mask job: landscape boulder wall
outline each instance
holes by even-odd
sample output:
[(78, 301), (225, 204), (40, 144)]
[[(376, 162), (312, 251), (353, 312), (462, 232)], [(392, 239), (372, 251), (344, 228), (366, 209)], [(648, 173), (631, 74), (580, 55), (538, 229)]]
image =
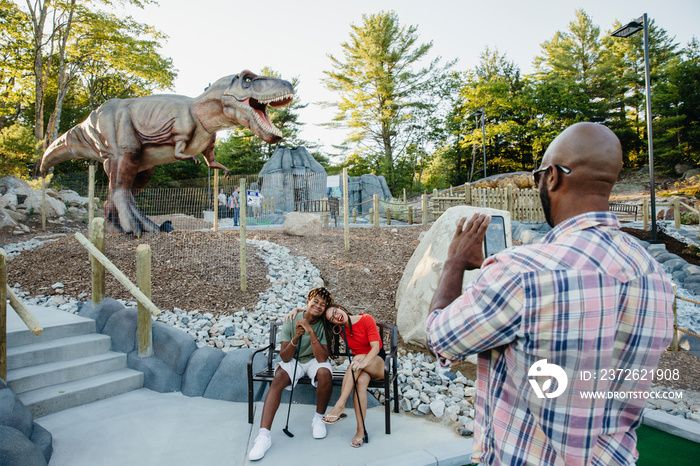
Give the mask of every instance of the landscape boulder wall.
[(52, 434), (34, 421), (33, 417), (29, 410), (9, 387), (0, 378), (0, 464), (10, 466), (46, 465), (49, 461), (53, 452), (52, 443)]
[(318, 214), (294, 212), (289, 212), (285, 217), (283, 228), (284, 233), (295, 236), (317, 236), (321, 235), (322, 229), (322, 224)]
[[(396, 293), (397, 324), (399, 333), (405, 342), (427, 347), (426, 328), (426, 323), (429, 311), (429, 306), (435, 292), (447, 255), (448, 248), (456, 230), (456, 223), (463, 217), (469, 218), (476, 213), (484, 213), (503, 216), (505, 221), (506, 241), (507, 247), (512, 245), (510, 212), (493, 209), (468, 206), (457, 206), (449, 209), (440, 217), (426, 233), (407, 264)], [(463, 283), (463, 288), (478, 276), (479, 270), (465, 271)]]
[(267, 161), (258, 175), (261, 182), (261, 194), (267, 199), (274, 198), (274, 206), (275, 212), (295, 212), (295, 201), (316, 200), (322, 199), (326, 196), (327, 186), (327, 174), (322, 165), (302, 146), (294, 148), (279, 145), (268, 162)]
[[(153, 356), (142, 358), (138, 356), (137, 339), (137, 310), (127, 307), (115, 300), (107, 298), (94, 308), (89, 302), (83, 305), (79, 313), (81, 316), (95, 319), (97, 331), (110, 336), (112, 340), (112, 351), (127, 353), (127, 367), (144, 372), (144, 387), (161, 393), (179, 391), (188, 396), (201, 396), (207, 398), (238, 402), (248, 402), (247, 372), (247, 365), (252, 353), (251, 349), (239, 349), (226, 353), (218, 349), (206, 346), (198, 348), (194, 340), (188, 333), (159, 322), (153, 322)], [(254, 398), (256, 402), (261, 400), (266, 388), (261, 382), (254, 387)], [(253, 366), (255, 372), (262, 370), (265, 364), (265, 357), (258, 357)]]

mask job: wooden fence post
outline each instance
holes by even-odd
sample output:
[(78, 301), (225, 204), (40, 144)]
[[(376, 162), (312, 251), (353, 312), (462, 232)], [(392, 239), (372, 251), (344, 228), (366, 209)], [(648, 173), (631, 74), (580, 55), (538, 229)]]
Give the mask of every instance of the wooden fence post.
[(411, 205), (409, 206), (408, 207), (408, 221), (409, 225), (413, 225), (413, 206)]
[(649, 201), (646, 197), (643, 200), (643, 205), (642, 209), (643, 213), (643, 228), (645, 231), (649, 229)]
[(219, 204), (218, 200), (219, 192), (219, 177), (218, 179), (219, 170), (215, 168), (214, 173), (213, 185), (214, 183), (213, 192), (213, 212), (214, 216), (213, 221), (213, 231), (218, 232), (218, 220)]
[(42, 231), (46, 231), (46, 187), (45, 183), (46, 179), (45, 177), (42, 177), (42, 196), (41, 215)]
[[(347, 252), (350, 248), (349, 237), (349, 207), (348, 184), (348, 178), (347, 167), (344, 167), (342, 173), (343, 181), (342, 179), (343, 197), (343, 206), (344, 204), (343, 213), (344, 231), (345, 249)], [(356, 216), (357, 212), (355, 207), (353, 210), (353, 222), (356, 223)]]
[(355, 206), (353, 209), (353, 223), (357, 223), (357, 209)]
[(91, 235), (92, 223), (94, 217), (95, 195), (95, 164), (92, 162), (89, 166), (88, 181), (88, 232), (89, 236)]
[(674, 228), (679, 229), (681, 224), (680, 207), (680, 200), (678, 197), (674, 197), (673, 201), (674, 219)]
[(428, 210), (427, 212), (428, 207), (427, 194), (424, 193), (421, 197), (422, 219), (422, 223), (423, 225), (427, 225)]
[(373, 197), (374, 219), (374, 226), (378, 228), (380, 225), (380, 218), (379, 203), (379, 199), (378, 194), (374, 194)]
[(391, 226), (391, 206), (389, 205), (387, 205), (386, 209), (385, 207), (385, 212), (387, 220), (387, 226)]
[[(137, 308), (138, 355), (140, 357), (148, 357), (153, 355), (152, 334), (152, 324), (151, 315), (147, 308), (139, 302)], [(145, 244), (141, 244), (136, 248), (137, 262), (137, 284), (142, 293), (151, 300), (151, 249), (149, 245)]]
[(247, 195), (246, 178), (240, 178), (239, 205), (240, 208), (239, 221), (240, 265), (240, 289), (245, 292), (247, 288), (246, 250), (246, 229), (247, 207)]
[(7, 281), (6, 254), (4, 249), (0, 248), (0, 379), (7, 381), (7, 316)]
[(329, 209), (328, 198), (324, 197), (321, 204), (322, 204), (321, 208), (322, 212), (322, 220), (323, 226), (324, 228), (328, 228), (329, 224)]
[[(97, 307), (105, 297), (105, 267), (90, 254), (91, 269), (92, 271), (92, 306)], [(98, 217), (93, 219), (92, 225), (90, 229), (90, 241), (100, 252), (104, 254), (105, 248), (105, 223), (104, 218)]]

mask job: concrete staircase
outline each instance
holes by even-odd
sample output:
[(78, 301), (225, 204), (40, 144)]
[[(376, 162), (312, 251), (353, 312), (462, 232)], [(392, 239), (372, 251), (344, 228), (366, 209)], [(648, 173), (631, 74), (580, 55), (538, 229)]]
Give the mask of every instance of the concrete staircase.
[(30, 311), (44, 328), (43, 333), (37, 336), (32, 334), (12, 309), (8, 307), (7, 336), (8, 384), (35, 417), (41, 417), (62, 410), (86, 404), (143, 387), (143, 373), (127, 368), (127, 354), (110, 351), (112, 338), (96, 333), (95, 320), (78, 316), (56, 309), (34, 306), (29, 306)]

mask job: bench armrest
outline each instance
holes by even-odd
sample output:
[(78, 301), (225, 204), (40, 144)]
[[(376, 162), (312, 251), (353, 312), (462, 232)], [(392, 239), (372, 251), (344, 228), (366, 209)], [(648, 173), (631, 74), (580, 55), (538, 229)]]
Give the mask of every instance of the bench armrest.
[(254, 351), (253, 352), (250, 357), (248, 363), (248, 371), (249, 377), (252, 381), (253, 369), (252, 371), (254, 359), (257, 354), (266, 350), (270, 348), (272, 346), (269, 344), (267, 345), (262, 347)]

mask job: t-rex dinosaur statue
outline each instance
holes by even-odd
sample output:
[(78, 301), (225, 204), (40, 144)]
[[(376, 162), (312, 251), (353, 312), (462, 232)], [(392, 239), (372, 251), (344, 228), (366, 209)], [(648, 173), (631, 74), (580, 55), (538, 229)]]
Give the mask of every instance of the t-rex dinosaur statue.
[(101, 161), (109, 178), (109, 196), (105, 203), (105, 217), (117, 230), (139, 235), (143, 232), (172, 229), (167, 221), (160, 227), (145, 216), (136, 206), (134, 198), (154, 175), (156, 166), (180, 160), (192, 159), (198, 162), (197, 155), (201, 153), (209, 167), (223, 170), (228, 178), (230, 172), (215, 160), (213, 148), (217, 131), (239, 125), (245, 126), (261, 139), (272, 144), (282, 139), (282, 133), (272, 125), (266, 111), (266, 106), (281, 107), (287, 105), (293, 100), (294, 88), (288, 81), (255, 75), (247, 69), (239, 74), (221, 78), (195, 98), (178, 95), (154, 95), (128, 99), (111, 99), (93, 111), (85, 121), (75, 126), (54, 141), (43, 154), (39, 171), (45, 177), (52, 166), (64, 161), (78, 158)]

